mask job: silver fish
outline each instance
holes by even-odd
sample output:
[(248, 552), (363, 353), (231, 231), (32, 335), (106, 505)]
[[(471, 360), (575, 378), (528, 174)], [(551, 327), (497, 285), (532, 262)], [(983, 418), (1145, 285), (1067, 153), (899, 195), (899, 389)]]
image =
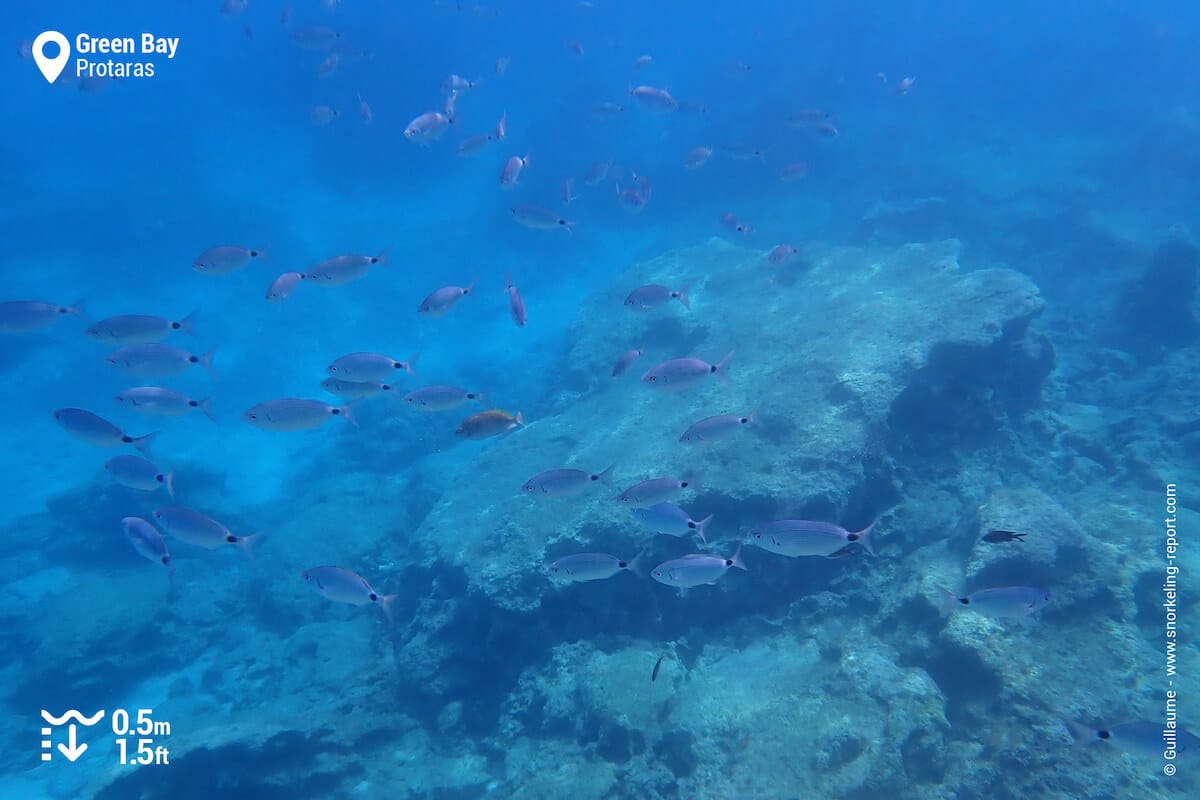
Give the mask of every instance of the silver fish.
[(500, 174), (499, 182), (502, 189), (510, 189), (514, 188), (518, 185), (520, 176), (523, 169), (529, 166), (530, 158), (528, 153), (524, 158), (516, 156), (510, 157), (506, 162)]
[(746, 542), (775, 553), (789, 557), (816, 556), (831, 558), (851, 544), (860, 545), (874, 556), (875, 552), (871, 535), (876, 522), (859, 531), (850, 531), (829, 522), (802, 520), (780, 520), (751, 528), (746, 534)]
[(591, 110), (592, 116), (598, 119), (611, 119), (621, 114), (624, 110), (624, 106), (610, 102), (602, 102), (593, 105)]
[(342, 285), (366, 276), (373, 265), (386, 264), (386, 252), (375, 255), (367, 255), (353, 254), (336, 256), (325, 260), (303, 273), (302, 278), (318, 285), (333, 286)]
[(666, 89), (644, 85), (629, 88), (629, 93), (635, 100), (648, 109), (659, 112), (671, 112), (677, 110), (679, 104)]
[(693, 533), (698, 534), (703, 542), (707, 543), (705, 530), (713, 518), (713, 514), (699, 521), (693, 520), (685, 510), (671, 503), (664, 502), (643, 508), (635, 508), (631, 510), (634, 517), (643, 524), (661, 534), (676, 536), (687, 536)]
[(641, 347), (629, 350), (622, 354), (615, 363), (611, 374), (613, 378), (621, 377), (630, 367), (645, 351)]
[(579, 197), (575, 190), (575, 182), (574, 178), (566, 178), (560, 186), (560, 200), (564, 205), (568, 205)]
[(162, 487), (166, 488), (170, 497), (174, 498), (174, 490), (173, 486), (174, 472), (163, 473), (153, 463), (142, 457), (130, 455), (123, 455), (112, 458), (103, 466), (115, 481), (127, 487), (144, 491), (155, 491)]
[(727, 558), (719, 555), (700, 553), (691, 554), (664, 562), (651, 571), (651, 576), (657, 581), (666, 585), (685, 590), (702, 585), (716, 583), (731, 568), (748, 569), (740, 560), (740, 549), (731, 557)]
[(511, 207), (510, 211), (515, 221), (525, 227), (537, 230), (551, 230), (560, 228), (571, 233), (575, 223), (559, 217), (556, 213), (544, 208), (535, 206), (522, 205)]
[(310, 24), (297, 29), (291, 36), (293, 43), (302, 48), (323, 50), (331, 47), (342, 40), (342, 33), (323, 26)]
[(800, 251), (790, 244), (785, 243), (777, 246), (769, 252), (767, 258), (770, 263), (777, 264), (781, 264), (786, 262), (794, 255)]
[(456, 409), (470, 400), (479, 400), (483, 399), (483, 394), (478, 392), (469, 392), (454, 386), (440, 385), (433, 385), (416, 389), (403, 397), (404, 401), (419, 409), (434, 412)]
[(265, 297), (268, 302), (279, 303), (288, 299), (293, 291), (303, 278), (303, 274), (296, 272), (287, 272), (280, 275), (271, 283), (266, 292)]
[(686, 478), (682, 480), (666, 477), (645, 480), (625, 490), (615, 499), (630, 508), (645, 508), (674, 499), (685, 489), (693, 486), (693, 481)]
[(712, 416), (699, 421), (690, 426), (680, 437), (679, 441), (691, 444), (707, 444), (716, 442), (731, 436), (747, 425), (753, 423), (754, 419), (753, 413), (741, 414), (729, 414)]
[(611, 474), (616, 464), (612, 464), (600, 473), (591, 473), (585, 470), (565, 468), (545, 471), (534, 476), (521, 486), (522, 493), (534, 496), (559, 497), (571, 496), (582, 492), (595, 482), (611, 483)]
[[(1118, 724), (1108, 728), (1093, 729), (1071, 721), (1065, 721), (1078, 745), (1096, 742), (1104, 742), (1131, 754), (1158, 758), (1162, 758), (1167, 744), (1167, 726), (1161, 722), (1135, 721)], [(1175, 731), (1175, 750), (1177, 754), (1195, 755), (1200, 752), (1200, 737), (1184, 729), (1180, 728)]]
[(672, 299), (677, 299), (685, 308), (691, 309), (687, 289), (673, 290), (666, 286), (655, 284), (640, 286), (629, 293), (624, 302), (624, 306), (638, 311), (646, 311), (661, 307)]
[(452, 118), (440, 112), (425, 112), (412, 120), (404, 131), (405, 138), (423, 146), (427, 146), (429, 142), (437, 140), (452, 123)]
[(584, 177), (585, 184), (592, 186), (598, 185), (606, 179), (611, 167), (611, 162), (598, 162), (589, 167)]
[(397, 595), (380, 595), (371, 586), (366, 579), (347, 569), (335, 566), (319, 566), (305, 571), (300, 575), (313, 589), (331, 601), (358, 606), (374, 604), (379, 606), (391, 620), (391, 605)]
[(327, 391), (345, 400), (356, 400), (363, 399), (393, 390), (394, 387), (388, 384), (377, 382), (360, 382), (331, 377), (321, 381), (321, 386)]
[(252, 544), (257, 541), (262, 534), (243, 537), (236, 536), (223, 525), (210, 517), (190, 509), (178, 506), (159, 507), (153, 511), (153, 516), (158, 525), (172, 537), (183, 542), (208, 549), (216, 549), (226, 544), (232, 544), (237, 546), (249, 555)]
[(7, 301), (0, 304), (0, 333), (23, 333), (38, 330), (51, 324), (66, 315), (82, 316), (83, 312), (79, 304), (71, 306), (63, 306), (37, 301)]
[(692, 358), (677, 358), (662, 362), (649, 370), (642, 376), (642, 381), (653, 388), (663, 391), (674, 391), (686, 389), (697, 385), (709, 375), (715, 375), (722, 380), (728, 382), (728, 365), (734, 354), (732, 350), (721, 361), (714, 365), (700, 359)]
[(144, 452), (158, 432), (154, 432), (140, 437), (133, 437), (126, 434), (110, 422), (89, 411), (77, 408), (60, 408), (53, 412), (54, 419), (63, 429), (80, 440), (96, 446), (105, 447), (112, 447), (129, 444)]
[(519, 411), (514, 417), (503, 410), (488, 410), (470, 416), (459, 425), (455, 432), (457, 436), (471, 440), (480, 440), (500, 435), (524, 426), (523, 416)]
[(166, 567), (170, 576), (173, 572), (173, 565), (169, 551), (164, 538), (152, 524), (139, 517), (124, 517), (121, 522), (126, 536), (137, 553), (148, 560)]
[(131, 375), (139, 377), (163, 377), (181, 374), (194, 365), (201, 365), (213, 378), (217, 377), (213, 367), (214, 350), (210, 350), (202, 355), (196, 355), (175, 347), (160, 343), (147, 343), (124, 346), (115, 351), (106, 358), (107, 363)]
[(448, 313), (464, 297), (470, 294), (473, 288), (473, 283), (465, 287), (455, 286), (448, 286), (440, 288), (428, 295), (417, 308), (418, 313), (428, 317), (441, 317)]
[(193, 269), (197, 272), (210, 275), (225, 274), (235, 271), (244, 267), (252, 260), (263, 256), (262, 251), (238, 246), (227, 245), (210, 248), (195, 258), (192, 263)]
[(397, 374), (397, 369), (415, 375), (413, 366), (420, 354), (414, 354), (406, 361), (398, 361), (382, 354), (366, 352), (357, 352), (340, 357), (327, 366), (326, 371), (329, 375), (349, 381), (362, 382), (382, 382)]
[(701, 168), (710, 160), (713, 154), (713, 150), (708, 147), (701, 146), (693, 149), (687, 153), (684, 159), (684, 168), (690, 170), (695, 170)]
[(441, 86), (442, 92), (449, 93), (455, 92), (460, 93), (477, 87), (478, 83), (470, 81), (457, 74), (452, 74), (442, 81)]
[(310, 110), (310, 122), (315, 125), (319, 126), (323, 126), (328, 124), (338, 117), (341, 112), (327, 105), (319, 105)]
[(197, 312), (193, 312), (181, 320), (175, 321), (152, 315), (123, 315), (111, 317), (92, 324), (84, 332), (88, 337), (101, 342), (126, 345), (158, 342), (174, 331), (193, 332), (192, 328)]
[(525, 327), (527, 323), (527, 315), (525, 303), (517, 287), (512, 282), (510, 275), (506, 279), (506, 292), (508, 296), (511, 316), (515, 324), (519, 327)]
[(216, 421), (212, 413), (210, 400), (196, 400), (170, 388), (154, 386), (141, 386), (131, 388), (116, 396), (116, 400), (136, 412), (152, 416), (180, 416), (198, 408), (211, 420)]
[(353, 425), (357, 425), (348, 406), (337, 407), (317, 400), (294, 398), (281, 398), (260, 403), (250, 408), (242, 414), (242, 419), (264, 430), (281, 432), (313, 429), (319, 427), (333, 417), (341, 417)]
[(968, 608), (984, 616), (994, 618), (1023, 617), (1038, 611), (1050, 601), (1050, 594), (1045, 589), (1025, 586), (1015, 586), (980, 590), (968, 596), (959, 596), (943, 590), (942, 607), (943, 614), (948, 614), (957, 609)]
[(642, 554), (629, 561), (607, 554), (599, 553), (580, 553), (566, 556), (555, 561), (547, 567), (548, 574), (552, 577), (574, 582), (583, 582), (610, 578), (625, 570), (640, 574)]
[(488, 134), (477, 134), (467, 138), (460, 142), (457, 148), (458, 155), (462, 157), (467, 157), (478, 153), (493, 137)]

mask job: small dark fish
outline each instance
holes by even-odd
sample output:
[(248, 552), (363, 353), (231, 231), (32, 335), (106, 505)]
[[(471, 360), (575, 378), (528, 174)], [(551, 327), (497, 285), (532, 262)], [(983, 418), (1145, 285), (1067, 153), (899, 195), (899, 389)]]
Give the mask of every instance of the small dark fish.
[(654, 682), (657, 678), (664, 660), (665, 656), (660, 656), (657, 661), (652, 671), (651, 681)]
[(991, 543), (1001, 543), (1011, 541), (1017, 541), (1024, 542), (1026, 533), (1017, 533), (1005, 530), (993, 530), (981, 537), (983, 541)]

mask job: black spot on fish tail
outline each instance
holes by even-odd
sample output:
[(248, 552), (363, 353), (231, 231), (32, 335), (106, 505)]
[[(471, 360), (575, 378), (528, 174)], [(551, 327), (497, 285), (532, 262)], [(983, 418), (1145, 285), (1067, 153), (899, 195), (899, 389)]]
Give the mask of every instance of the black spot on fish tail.
[(231, 534), (225, 537), (225, 541), (228, 543), (235, 544), (239, 541), (239, 537)]

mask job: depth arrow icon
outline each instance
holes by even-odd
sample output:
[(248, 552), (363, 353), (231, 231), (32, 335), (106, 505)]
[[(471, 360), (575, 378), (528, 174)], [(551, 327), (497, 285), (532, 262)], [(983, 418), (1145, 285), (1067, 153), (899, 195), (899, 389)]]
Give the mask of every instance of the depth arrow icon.
[(61, 743), (57, 744), (57, 749), (71, 762), (75, 762), (88, 748), (87, 743), (77, 743), (77, 730), (75, 724), (70, 724), (68, 730), (68, 743), (65, 745)]

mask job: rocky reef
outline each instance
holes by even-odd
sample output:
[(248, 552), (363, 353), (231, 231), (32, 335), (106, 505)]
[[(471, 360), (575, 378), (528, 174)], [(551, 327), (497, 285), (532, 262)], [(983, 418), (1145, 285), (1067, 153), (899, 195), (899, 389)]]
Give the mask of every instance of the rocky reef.
[[(45, 678), (71, 690), (90, 678), (62, 654), (125, 659), (123, 691), (157, 695), (156, 713), (177, 722), (173, 766), (160, 772), (107, 770), (46, 790), (54, 796), (207, 798), (220, 788), (258, 797), (535, 798), (1002, 798), (1113, 798), (1162, 796), (1161, 774), (1103, 745), (1073, 750), (1064, 719), (1097, 725), (1157, 714), (1156, 687), (1138, 680), (1162, 659), (1154, 645), (1157, 553), (1130, 540), (1155, 497), (1143, 486), (1112, 496), (1101, 464), (1120, 462), (1107, 427), (1055, 384), (1055, 347), (1037, 324), (1044, 303), (1030, 278), (1006, 268), (963, 269), (957, 241), (870, 248), (809, 246), (788, 264), (771, 264), (763, 252), (714, 240), (630, 267), (582, 305), (562, 351), (547, 410), (503, 438), (424, 456), (402, 473), (315, 474), (287, 509), (263, 509), (254, 517), (286, 519), (257, 562), (181, 560), (175, 600), (160, 603), (166, 583), (143, 566), (97, 564), (81, 591), (102, 597), (105, 570), (122, 570), (130, 587), (89, 629), (82, 611), (30, 589), (23, 601), (64, 622), (41, 644), (67, 665)], [(789, 559), (746, 547), (747, 567), (686, 595), (633, 574), (563, 587), (546, 578), (545, 564), (570, 552), (599, 551), (656, 562), (697, 550), (698, 540), (651, 535), (614, 498), (623, 487), (659, 475), (689, 476), (696, 486), (679, 501), (697, 520), (712, 513), (710, 550), (731, 555), (751, 524), (785, 517), (829, 520), (855, 530), (878, 518), (877, 557)], [(299, 569), (329, 559), (369, 565), (376, 588), (397, 595), (395, 625), (373, 609), (324, 605), (296, 579)], [(939, 614), (942, 594), (1010, 584), (1044, 585), (1055, 599), (1038, 618), (997, 621), (967, 611)], [(732, 351), (729, 383), (714, 378), (695, 392), (660, 394), (638, 380), (651, 364), (682, 355), (717, 362)], [(543, 469), (572, 466), (598, 473), (611, 463), (615, 479), (569, 499), (525, 497), (520, 484)], [(751, 412), (755, 422), (724, 443), (700, 448), (678, 440), (688, 425), (711, 414)], [(650, 282), (688, 291), (690, 302), (639, 314), (621, 306), (627, 291)], [(134, 655), (140, 636), (168, 643), (171, 663)], [(1027, 541), (990, 545), (979, 540), (991, 528), (1029, 531)], [(636, 346), (646, 351), (627, 375), (611, 377), (617, 356)], [(1195, 778), (1181, 774), (1173, 788), (1195, 790)], [(232, 768), (255, 762), (253, 776)]]

